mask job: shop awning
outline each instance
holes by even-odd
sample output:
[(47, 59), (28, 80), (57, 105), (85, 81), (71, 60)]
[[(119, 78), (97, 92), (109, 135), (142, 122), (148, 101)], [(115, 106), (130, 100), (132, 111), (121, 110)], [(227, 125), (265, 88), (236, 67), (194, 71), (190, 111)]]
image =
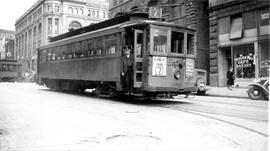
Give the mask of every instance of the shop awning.
[(242, 17), (237, 17), (239, 18), (233, 18), (231, 24), (230, 35), (230, 39), (234, 39), (241, 38), (242, 36), (243, 25), (243, 21)]

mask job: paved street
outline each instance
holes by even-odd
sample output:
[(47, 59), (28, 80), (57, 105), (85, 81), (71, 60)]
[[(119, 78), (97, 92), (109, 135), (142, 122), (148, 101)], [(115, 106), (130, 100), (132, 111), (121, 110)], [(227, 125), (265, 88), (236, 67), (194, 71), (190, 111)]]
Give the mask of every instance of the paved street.
[(183, 96), (179, 96), (172, 100), (158, 100), (145, 102), (133, 100), (115, 100), (104, 98), (95, 97), (88, 94), (73, 94), (55, 91), (30, 83), (0, 83), (0, 151), (65, 151), (74, 150), (78, 151), (103, 150), (167, 150), (200, 151), (267, 151), (268, 135), (267, 129), (268, 123), (268, 101), (254, 101), (243, 98), (233, 98), (206, 96), (191, 96), (187, 99)]

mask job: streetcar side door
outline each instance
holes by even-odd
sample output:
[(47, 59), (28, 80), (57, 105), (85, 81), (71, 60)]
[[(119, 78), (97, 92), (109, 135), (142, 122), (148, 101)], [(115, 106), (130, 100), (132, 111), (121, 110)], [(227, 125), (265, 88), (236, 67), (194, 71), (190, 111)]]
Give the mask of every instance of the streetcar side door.
[(143, 42), (144, 42), (143, 36), (144, 38), (143, 30), (137, 30), (137, 28), (134, 32), (134, 71), (134, 76), (133, 80), (134, 84), (134, 88), (138, 88), (142, 86), (143, 70), (143, 54), (144, 46)]

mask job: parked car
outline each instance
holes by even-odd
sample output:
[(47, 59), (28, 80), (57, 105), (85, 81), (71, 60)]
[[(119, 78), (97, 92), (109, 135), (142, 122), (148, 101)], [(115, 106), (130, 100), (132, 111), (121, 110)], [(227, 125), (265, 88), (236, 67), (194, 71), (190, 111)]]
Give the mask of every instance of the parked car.
[(196, 78), (197, 79), (195, 84), (197, 88), (197, 94), (200, 95), (204, 95), (206, 93), (207, 89), (206, 85), (207, 77), (207, 71), (202, 69), (194, 69)]
[(248, 85), (250, 86), (247, 92), (249, 97), (250, 98), (254, 100), (266, 99), (267, 101), (269, 98), (269, 77), (265, 78), (256, 79), (250, 84)]

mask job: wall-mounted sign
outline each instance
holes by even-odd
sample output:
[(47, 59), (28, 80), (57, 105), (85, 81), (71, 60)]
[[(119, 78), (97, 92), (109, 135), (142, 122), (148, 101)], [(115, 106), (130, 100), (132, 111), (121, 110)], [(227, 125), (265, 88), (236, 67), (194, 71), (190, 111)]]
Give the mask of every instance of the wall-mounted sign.
[(152, 72), (152, 76), (166, 76), (166, 70), (167, 62), (167, 58), (165, 57), (159, 57), (155, 56), (153, 57)]
[(193, 77), (194, 75), (194, 69), (195, 63), (194, 59), (186, 59), (186, 77)]

